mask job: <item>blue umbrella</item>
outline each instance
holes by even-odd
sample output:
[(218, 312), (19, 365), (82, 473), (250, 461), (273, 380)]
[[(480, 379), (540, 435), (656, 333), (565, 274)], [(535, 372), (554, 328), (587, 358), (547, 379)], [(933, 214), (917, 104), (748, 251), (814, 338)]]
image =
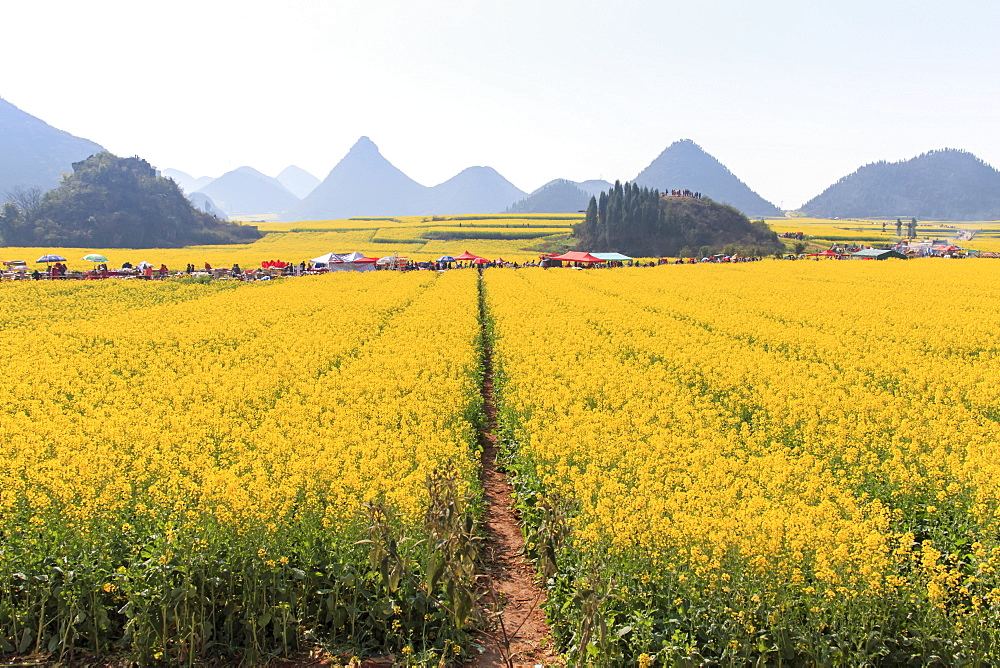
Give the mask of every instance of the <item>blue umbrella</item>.
[(438, 257), (437, 262), (454, 262), (456, 261), (454, 257), (450, 256), (443, 256), (439, 258)]
[(52, 254), (47, 254), (36, 260), (36, 263), (40, 263), (63, 262), (68, 261), (63, 257), (58, 255)]

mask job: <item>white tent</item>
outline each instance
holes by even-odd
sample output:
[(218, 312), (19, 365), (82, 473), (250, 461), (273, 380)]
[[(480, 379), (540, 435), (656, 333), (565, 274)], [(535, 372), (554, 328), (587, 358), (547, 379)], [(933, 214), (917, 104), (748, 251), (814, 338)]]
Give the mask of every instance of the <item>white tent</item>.
[(314, 264), (320, 263), (325, 264), (349, 262), (354, 262), (365, 257), (362, 253), (356, 251), (351, 253), (341, 254), (331, 252), (310, 260)]

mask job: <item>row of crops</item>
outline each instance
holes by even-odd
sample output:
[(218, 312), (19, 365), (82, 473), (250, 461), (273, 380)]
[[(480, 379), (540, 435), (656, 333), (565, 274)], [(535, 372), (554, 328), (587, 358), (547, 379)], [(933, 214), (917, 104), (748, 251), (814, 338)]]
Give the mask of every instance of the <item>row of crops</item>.
[(477, 612), (475, 518), (483, 507), (477, 479), (482, 346), (492, 345), (505, 461), (514, 478), (530, 549), (548, 586), (548, 614), (558, 642), (572, 662), (644, 665), (810, 662), (817, 664), (998, 662), (1000, 439), (998, 297), (989, 261), (829, 262), (678, 266), (605, 271), (523, 270), (342, 274), (252, 284), (118, 281), (7, 283), (0, 306), (0, 357), (7, 372), (0, 440), (0, 654), (37, 654), (72, 663), (84, 656), (126, 656), (142, 663), (197, 664), (219, 657), (250, 664), (321, 648), (333, 657), (391, 655), (400, 663), (456, 662), (475, 650), (468, 633), (484, 619)]
[[(430, 499), (467, 515), (463, 500), (476, 481), (474, 416), (480, 411), (476, 272), (398, 274), (381, 272), (238, 286), (105, 281), (94, 284), (27, 283), (5, 286), (0, 317), (0, 351), (6, 382), (0, 445), (0, 653), (44, 653), (72, 663), (79, 653), (128, 655), (141, 662), (198, 663), (220, 654), (250, 664), (320, 645), (335, 653), (381, 654), (404, 649), (439, 656), (465, 642), (456, 614), (456, 577), (440, 572), (433, 587), (413, 579), (434, 557), (432, 545), (403, 541), (415, 531), (425, 538), (435, 526), (425, 515)], [(453, 489), (428, 487), (428, 476), (439, 467)]]
[(1000, 336), (995, 327), (999, 294), (989, 262), (929, 263), (767, 263), (676, 271), (493, 273), (487, 282), (508, 452), (536, 553), (549, 564), (553, 622), (563, 645), (596, 662), (673, 665), (805, 662), (817, 665), (995, 662), (1000, 658), (999, 504), (1000, 388), (993, 379), (1000, 356)]

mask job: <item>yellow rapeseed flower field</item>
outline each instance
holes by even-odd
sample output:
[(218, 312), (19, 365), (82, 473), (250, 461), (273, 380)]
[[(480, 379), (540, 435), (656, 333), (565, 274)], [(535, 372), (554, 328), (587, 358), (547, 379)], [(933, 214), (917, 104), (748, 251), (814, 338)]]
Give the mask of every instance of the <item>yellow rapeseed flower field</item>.
[[(467, 650), (469, 570), (458, 546), (466, 519), (481, 511), (476, 432), (482, 425), (482, 359), (493, 359), (503, 458), (513, 477), (530, 550), (544, 575), (554, 633), (572, 663), (615, 665), (798, 663), (825, 664), (1000, 663), (1000, 404), (997, 287), (993, 260), (761, 262), (625, 268), (343, 273), (266, 281), (19, 281), (0, 284), (0, 358), (6, 371), (0, 442), (0, 651), (72, 662), (79, 652), (126, 655), (141, 663), (204, 663), (220, 656), (252, 664), (320, 645), (336, 656), (394, 654), (401, 662), (434, 664)], [(334, 226), (325, 231), (273, 235), (273, 257), (288, 260), (295, 236), (356, 234)], [(210, 256), (256, 266), (235, 247)], [(363, 234), (387, 227), (378, 219)]]
[[(585, 271), (490, 272), (486, 282), (506, 434), (526, 514), (537, 528), (536, 545), (560, 545), (556, 608), (565, 616), (556, 627), (571, 646), (596, 615), (620, 632), (591, 640), (592, 650), (612, 663), (656, 655), (665, 665), (696, 660), (744, 662), (808, 656), (819, 664), (864, 662), (877, 653), (898, 660), (914, 647), (965, 656), (995, 656), (997, 636), (1000, 474), (1000, 387), (993, 380), (1000, 351), (996, 327), (998, 296), (992, 261), (844, 262), (767, 262)], [(603, 606), (590, 614), (582, 604), (581, 591), (604, 592)], [(569, 539), (551, 529), (565, 513)]]
[[(401, 613), (382, 616), (387, 596), (370, 577), (367, 552), (357, 545), (374, 516), (403, 534), (423, 527), (428, 475), (441, 466), (454, 471), (465, 490), (475, 488), (475, 426), (468, 418), (478, 405), (479, 332), (474, 271), (444, 274), (384, 272), (334, 275), (245, 284), (221, 281), (205, 285), (175, 281), (23, 282), (2, 285), (0, 352), (6, 383), (0, 434), (0, 570), (6, 574), (0, 601), (0, 645), (4, 651), (52, 651), (59, 655), (78, 645), (95, 651), (126, 644), (142, 660), (188, 661), (202, 652), (234, 652), (248, 658), (293, 651), (304, 630), (349, 646), (393, 650), (422, 635), (428, 649), (446, 640), (445, 612), (427, 600), (403, 599), (404, 586), (394, 585)], [(416, 564), (402, 577), (421, 577)]]

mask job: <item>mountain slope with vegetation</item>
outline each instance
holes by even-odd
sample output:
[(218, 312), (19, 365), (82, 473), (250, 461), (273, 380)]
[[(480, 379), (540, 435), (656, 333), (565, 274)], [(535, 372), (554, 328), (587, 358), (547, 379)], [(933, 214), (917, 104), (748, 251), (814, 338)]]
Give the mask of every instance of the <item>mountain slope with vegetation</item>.
[(664, 256), (703, 256), (721, 252), (749, 255), (768, 255), (783, 248), (777, 236), (762, 220), (752, 222), (735, 208), (706, 199), (687, 197), (661, 196), (657, 191), (634, 184), (616, 182), (612, 189), (590, 200), (584, 220), (574, 227), (578, 250), (597, 251), (614, 251), (637, 257)]
[(150, 164), (140, 158), (120, 158), (102, 151), (84, 161), (73, 163), (73, 173), (65, 176), (60, 186), (48, 192), (25, 211), (10, 201), (0, 211), (0, 243), (10, 246), (52, 246), (118, 248), (167, 248), (198, 244), (248, 243), (262, 237), (256, 227), (238, 225), (221, 221), (206, 213), (196, 210), (172, 179), (160, 177)]
[(844, 177), (802, 206), (802, 211), (813, 217), (913, 217), (925, 220), (1000, 220), (1000, 172), (969, 152), (953, 149), (943, 149), (928, 152), (909, 160), (892, 163), (881, 161), (869, 164)]

